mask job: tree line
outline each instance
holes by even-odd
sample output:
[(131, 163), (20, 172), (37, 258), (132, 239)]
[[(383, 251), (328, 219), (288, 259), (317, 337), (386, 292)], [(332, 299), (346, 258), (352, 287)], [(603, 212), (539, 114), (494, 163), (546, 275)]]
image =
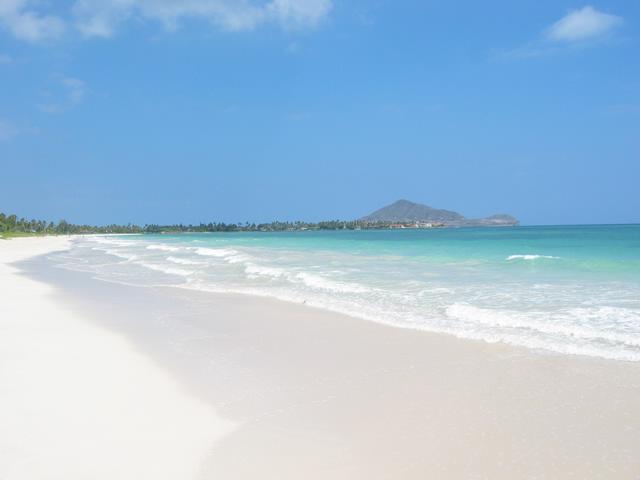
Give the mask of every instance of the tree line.
[(19, 218), (14, 214), (8, 215), (0, 212), (0, 232), (7, 233), (40, 234), (75, 234), (98, 233), (144, 233), (144, 228), (132, 224), (124, 225), (113, 225), (97, 226), (74, 224), (70, 223), (63, 219), (56, 223), (48, 221), (33, 219)]
[(9, 234), (41, 235), (54, 234), (79, 234), (136, 233), (173, 233), (192, 232), (196, 233), (215, 232), (240, 232), (244, 231), (258, 232), (294, 231), (317, 230), (337, 230), (378, 229), (389, 228), (389, 222), (372, 222), (333, 220), (317, 222), (309, 222), (297, 221), (293, 222), (283, 221), (276, 221), (268, 223), (229, 223), (219, 222), (201, 223), (197, 225), (187, 224), (178, 224), (168, 225), (148, 224), (141, 226), (133, 224), (121, 225), (116, 224), (97, 226), (70, 223), (65, 220), (61, 220), (56, 223), (42, 220), (19, 218), (15, 215), (7, 215), (0, 212), (0, 233)]

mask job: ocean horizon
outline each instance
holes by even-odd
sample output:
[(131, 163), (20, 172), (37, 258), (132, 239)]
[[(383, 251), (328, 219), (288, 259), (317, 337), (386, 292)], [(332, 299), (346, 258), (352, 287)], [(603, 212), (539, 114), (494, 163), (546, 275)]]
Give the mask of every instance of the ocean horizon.
[(413, 229), (277, 232), (204, 233), (85, 237), (75, 239), (71, 250), (52, 255), (59, 267), (90, 272), (102, 280), (140, 286), (170, 286), (212, 292), (249, 294), (305, 304), (393, 326), (450, 334), (458, 337), (521, 346), (540, 351), (591, 356), (615, 360), (640, 361), (640, 225), (616, 225), (528, 226), (491, 228), (473, 227), (434, 229)]

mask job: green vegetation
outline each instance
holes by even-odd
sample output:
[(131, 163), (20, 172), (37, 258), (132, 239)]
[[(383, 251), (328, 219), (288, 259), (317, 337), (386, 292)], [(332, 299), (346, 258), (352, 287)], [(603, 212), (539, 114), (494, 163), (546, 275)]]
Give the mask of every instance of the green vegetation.
[(15, 215), (7, 215), (0, 212), (0, 238), (6, 238), (22, 236), (47, 235), (83, 234), (92, 233), (143, 233), (144, 230), (140, 227), (133, 225), (120, 226), (118, 225), (98, 226), (80, 225), (71, 224), (65, 220), (61, 220), (57, 223), (49, 222), (41, 220), (19, 218)]
[[(172, 233), (195, 232), (201, 233), (210, 232), (268, 232), (289, 231), (383, 229), (400, 226), (399, 225), (381, 221), (347, 221), (337, 220), (323, 221), (315, 223), (298, 221), (294, 222), (285, 222), (277, 221), (257, 224), (253, 223), (201, 223), (197, 225), (160, 225), (152, 224), (141, 226), (132, 224), (124, 225), (110, 225), (102, 226), (76, 225), (63, 220), (56, 223), (33, 219), (29, 220), (22, 218), (18, 219), (16, 215), (6, 215), (0, 212), (0, 238), (6, 238), (20, 236), (49, 235), (131, 233)], [(416, 227), (412, 224), (406, 224), (406, 227)]]
[(353, 230), (361, 228), (365, 228), (361, 221), (350, 221), (332, 220), (330, 221), (323, 221), (315, 223), (298, 221), (294, 222), (286, 222), (278, 221), (257, 224), (248, 222), (235, 224), (217, 223), (213, 223), (194, 225), (145, 225), (142, 230), (147, 233), (210, 232), (240, 232), (244, 231), (253, 232), (297, 231), (314, 230), (331, 230), (348, 229)]

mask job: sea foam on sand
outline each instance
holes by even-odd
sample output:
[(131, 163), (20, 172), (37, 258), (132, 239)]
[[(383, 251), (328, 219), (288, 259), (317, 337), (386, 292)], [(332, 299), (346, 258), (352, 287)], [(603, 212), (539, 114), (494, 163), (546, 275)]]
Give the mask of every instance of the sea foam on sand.
[(209, 406), (185, 392), (175, 380), (132, 347), (125, 338), (83, 320), (53, 301), (52, 288), (23, 277), (11, 263), (33, 256), (67, 248), (68, 240), (59, 237), (0, 241), (0, 477), (4, 480), (74, 479), (167, 480), (195, 478), (214, 442), (233, 429), (234, 424), (218, 417)]

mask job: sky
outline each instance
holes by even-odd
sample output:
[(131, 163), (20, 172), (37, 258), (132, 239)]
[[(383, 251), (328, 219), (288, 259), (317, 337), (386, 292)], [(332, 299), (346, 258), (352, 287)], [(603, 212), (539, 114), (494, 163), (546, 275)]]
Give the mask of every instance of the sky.
[(469, 218), (509, 212), (525, 224), (640, 223), (640, 1), (518, 0), (413, 0), (0, 0), (0, 210), (26, 217), (86, 223), (176, 223), (343, 219), (355, 219), (400, 198), (458, 211)]

